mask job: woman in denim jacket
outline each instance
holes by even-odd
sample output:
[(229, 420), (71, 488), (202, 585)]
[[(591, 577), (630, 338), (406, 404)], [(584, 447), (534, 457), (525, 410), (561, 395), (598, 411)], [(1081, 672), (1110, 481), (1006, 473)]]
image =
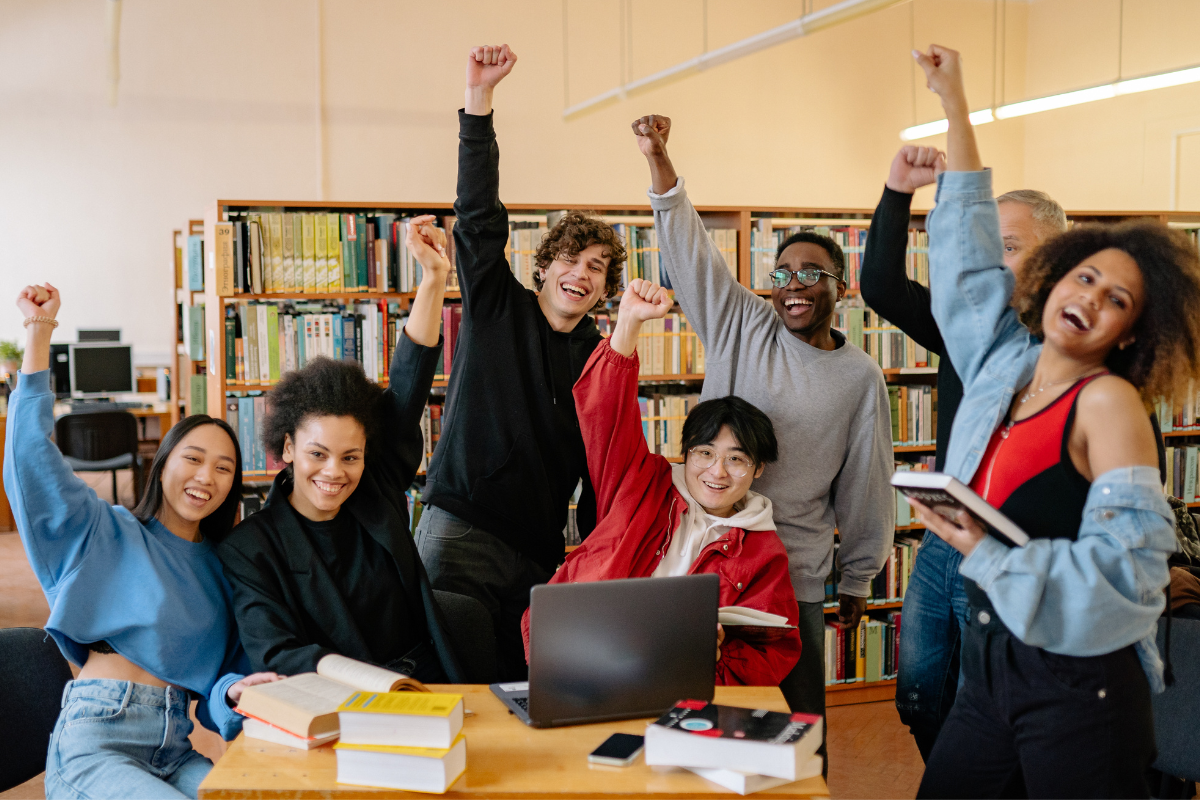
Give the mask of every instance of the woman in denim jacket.
[(1200, 346), (1200, 262), (1185, 238), (1154, 222), (1077, 228), (1047, 242), (1034, 254), (1014, 292), (1013, 274), (1003, 267), (996, 203), (973, 138), (957, 53), (934, 45), (927, 54), (914, 53), (949, 119), (948, 171), (940, 176), (936, 207), (929, 218), (932, 307), (965, 390), (953, 428), (944, 470), (973, 488), (1031, 535), (1028, 545), (1010, 549), (965, 517), (951, 523), (914, 502), (922, 523), (965, 555), (961, 566), (971, 607), (962, 647), (963, 687), (929, 760), (919, 797), (997, 797), (1024, 781), (1030, 797), (1148, 797), (1143, 775), (1155, 755), (1149, 693), (1163, 689), (1163, 670), (1154, 639), (1168, 577), (1167, 556), (1176, 549), (1172, 513), (1161, 489), (1154, 436), (1141, 398), (1172, 395), (1197, 374)]

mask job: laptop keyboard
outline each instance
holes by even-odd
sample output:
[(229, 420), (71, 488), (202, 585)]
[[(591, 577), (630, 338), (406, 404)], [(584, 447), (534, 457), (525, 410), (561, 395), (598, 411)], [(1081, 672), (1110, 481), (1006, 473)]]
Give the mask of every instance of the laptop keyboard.
[(529, 709), (529, 700), (527, 696), (509, 697), (512, 702), (519, 706), (528, 714)]

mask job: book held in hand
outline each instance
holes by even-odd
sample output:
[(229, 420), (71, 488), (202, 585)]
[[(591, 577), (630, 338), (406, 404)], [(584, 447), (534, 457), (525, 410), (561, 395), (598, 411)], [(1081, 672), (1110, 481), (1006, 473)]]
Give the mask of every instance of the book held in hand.
[(460, 734), (450, 748), (442, 749), (337, 743), (334, 747), (337, 763), (337, 783), (435, 793), (443, 793), (464, 773), (466, 766), (466, 739)]
[(420, 682), (398, 673), (331, 653), (320, 660), (316, 673), (305, 673), (274, 682), (246, 687), (235, 711), (304, 739), (325, 737), (339, 731), (337, 708), (358, 691), (383, 692), (402, 690), (429, 692)]
[(647, 764), (732, 770), (794, 781), (806, 776), (807, 765), (822, 741), (823, 718), (818, 715), (785, 713), (725, 706), (694, 700), (680, 702), (647, 728), (645, 736), (645, 759)]
[(774, 640), (785, 636), (790, 630), (794, 630), (796, 626), (788, 624), (786, 617), (756, 609), (739, 606), (726, 606), (718, 609), (718, 623), (729, 629), (728, 634), (739, 638), (766, 641)]
[(356, 692), (338, 708), (342, 744), (372, 744), (408, 747), (450, 748), (463, 727), (464, 708), (462, 694), (392, 692), (384, 693)]
[(893, 474), (891, 484), (906, 496), (918, 501), (952, 522), (960, 510), (965, 510), (983, 527), (996, 538), (1008, 546), (1024, 546), (1029, 540), (1029, 536), (1009, 518), (993, 507), (970, 488), (952, 476), (940, 472), (898, 471)]

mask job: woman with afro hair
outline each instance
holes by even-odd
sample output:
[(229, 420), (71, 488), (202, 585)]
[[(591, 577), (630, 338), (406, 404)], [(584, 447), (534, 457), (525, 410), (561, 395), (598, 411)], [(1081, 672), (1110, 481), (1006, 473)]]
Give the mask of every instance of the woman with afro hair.
[(430, 224), (433, 217), (418, 217), (408, 227), (406, 243), (423, 267), (423, 277), (392, 358), (386, 390), (367, 379), (359, 364), (320, 358), (285, 376), (271, 392), (263, 433), (263, 445), (288, 465), (276, 478), (263, 509), (239, 524), (217, 550), (232, 589), (241, 639), (252, 663), (288, 675), (315, 671), (321, 659), (333, 653), (392, 669), (426, 682), (464, 681), (411, 535), (405, 491), (417, 472), (424, 447), (419, 423), (440, 357), (439, 323), (449, 263), (444, 253), (444, 235)]
[(1081, 226), (1050, 239), (1031, 255), (1018, 282), (1004, 266), (996, 203), (971, 130), (958, 52), (936, 46), (915, 55), (949, 119), (947, 171), (940, 176), (935, 208), (929, 217), (932, 308), (964, 387), (944, 468), (1015, 522), (1031, 537), (1023, 546), (1008, 547), (964, 514), (951, 521), (913, 501), (922, 523), (965, 556), (960, 566), (969, 606), (961, 647), (962, 686), (928, 760), (918, 797), (1015, 797), (1020, 783), (1029, 797), (1148, 797), (1144, 775), (1156, 752), (1150, 698), (1170, 680), (1155, 644), (1156, 626), (1165, 604), (1169, 555), (1176, 550), (1174, 516), (1162, 491), (1155, 438), (1144, 404), (1154, 398), (1180, 396), (1200, 370), (1200, 259), (1182, 234), (1156, 222), (1134, 221), (1108, 226)]

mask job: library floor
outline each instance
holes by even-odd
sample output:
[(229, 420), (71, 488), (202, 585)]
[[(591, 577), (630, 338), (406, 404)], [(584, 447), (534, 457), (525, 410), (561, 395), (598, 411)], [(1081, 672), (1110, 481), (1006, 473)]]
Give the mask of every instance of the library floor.
[[(829, 783), (832, 798), (915, 798), (923, 767), (919, 754), (891, 702), (832, 707), (828, 712)], [(0, 628), (44, 625), (48, 615), (48, 607), (26, 559), (19, 537), (15, 534), (0, 533)], [(0, 800), (44, 798), (43, 782), (41, 776), (0, 795)], [(198, 750), (211, 758), (224, 751), (220, 738), (199, 728), (192, 738)], [(103, 498), (111, 495), (107, 474), (80, 476), (93, 484)], [(130, 493), (127, 483), (118, 489), (122, 495)]]

